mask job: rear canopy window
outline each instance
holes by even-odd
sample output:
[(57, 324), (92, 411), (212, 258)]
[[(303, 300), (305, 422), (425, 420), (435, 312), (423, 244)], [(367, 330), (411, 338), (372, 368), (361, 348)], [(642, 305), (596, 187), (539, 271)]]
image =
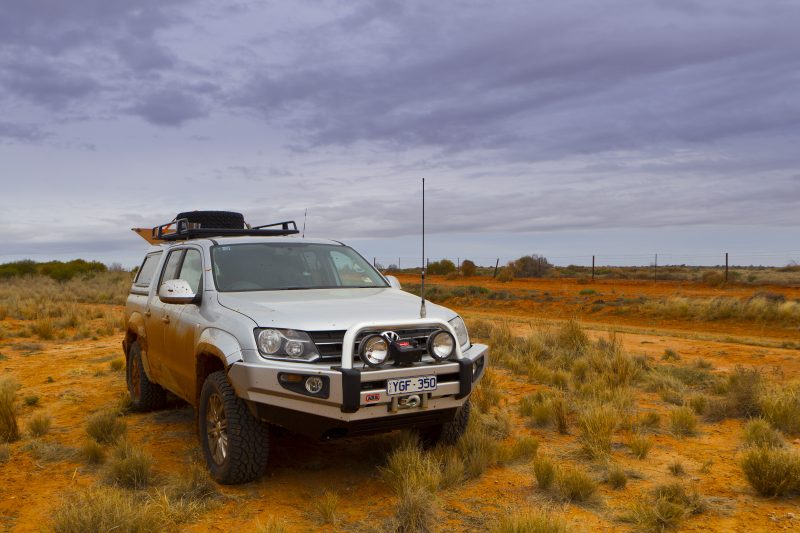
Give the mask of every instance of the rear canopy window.
[(140, 268), (135, 281), (135, 285), (139, 287), (149, 287), (156, 271), (157, 266), (163, 252), (155, 252), (157, 253), (148, 254), (144, 260), (142, 265)]
[(219, 245), (211, 248), (213, 272), (217, 289), (222, 292), (271, 290), (289, 290), (331, 288), (362, 288), (387, 287), (385, 280), (371, 265), (352, 249), (345, 246), (309, 243), (256, 243), (252, 244)]

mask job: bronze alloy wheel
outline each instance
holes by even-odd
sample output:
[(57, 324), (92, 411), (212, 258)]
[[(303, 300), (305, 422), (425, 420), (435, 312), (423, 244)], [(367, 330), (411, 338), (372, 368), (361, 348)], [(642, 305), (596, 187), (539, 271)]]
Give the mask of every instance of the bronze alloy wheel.
[(131, 364), (130, 375), (130, 382), (131, 396), (136, 399), (139, 399), (141, 396), (141, 370), (139, 365), (138, 358), (132, 358)]
[(218, 394), (212, 393), (208, 399), (206, 418), (206, 429), (208, 436), (208, 445), (211, 456), (215, 463), (219, 465), (223, 465), (228, 453), (228, 440), (227, 421), (222, 400)]

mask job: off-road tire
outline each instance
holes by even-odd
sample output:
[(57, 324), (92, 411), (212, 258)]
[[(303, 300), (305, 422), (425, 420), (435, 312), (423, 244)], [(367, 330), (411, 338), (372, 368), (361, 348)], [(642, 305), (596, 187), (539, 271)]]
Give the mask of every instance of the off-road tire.
[(138, 341), (133, 341), (130, 346), (126, 360), (126, 382), (131, 401), (131, 409), (138, 411), (149, 411), (162, 408), (166, 402), (166, 391), (159, 385), (150, 381), (142, 363), (141, 352), (141, 348)]
[(240, 229), (244, 228), (244, 219), (241, 213), (226, 211), (192, 211), (179, 213), (176, 217), (176, 220), (185, 218), (191, 223), (199, 223), (202, 228), (227, 229)]
[(447, 422), (426, 428), (423, 428), (420, 432), (420, 437), (421, 441), (425, 447), (433, 447), (438, 444), (451, 445), (455, 444), (464, 433), (466, 429), (469, 419), (471, 407), (470, 401), (468, 400), (462, 406), (458, 408), (453, 419)]
[[(243, 400), (237, 397), (226, 376), (225, 371), (218, 371), (209, 375), (203, 384), (198, 409), (199, 434), (204, 457), (212, 478), (222, 484), (239, 484), (255, 480), (265, 473), (268, 458), (269, 442), (268, 426), (251, 414)], [(215, 394), (220, 400), (226, 423), (227, 441), (227, 453), (221, 463), (215, 461), (211, 449), (209, 433), (209, 401)]]

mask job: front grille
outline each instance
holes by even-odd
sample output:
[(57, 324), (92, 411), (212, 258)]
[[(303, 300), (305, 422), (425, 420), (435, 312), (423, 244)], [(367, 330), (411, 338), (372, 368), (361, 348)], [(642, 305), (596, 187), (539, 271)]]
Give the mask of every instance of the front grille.
[[(316, 346), (323, 362), (327, 363), (341, 361), (342, 348), (345, 330), (333, 330), (329, 331), (313, 331), (307, 332)], [(401, 338), (413, 338), (423, 345), (427, 344), (428, 336), (439, 328), (426, 328), (400, 329), (391, 329), (399, 334)], [(361, 332), (356, 338), (353, 349), (353, 357), (357, 359), (360, 343), (366, 336), (373, 334), (379, 334), (386, 330), (382, 329), (380, 330), (366, 330)]]

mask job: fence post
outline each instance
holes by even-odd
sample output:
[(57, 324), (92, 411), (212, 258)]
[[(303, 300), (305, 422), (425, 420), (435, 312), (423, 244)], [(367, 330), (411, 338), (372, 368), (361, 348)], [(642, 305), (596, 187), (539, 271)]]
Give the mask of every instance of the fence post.
[(727, 284), (729, 277), (729, 255), (727, 251), (725, 254), (725, 281)]
[(460, 274), (460, 257), (457, 257), (457, 261), (456, 265), (457, 269), (457, 274)]
[(373, 257), (373, 267), (377, 268), (376, 267), (376, 257)]
[(499, 258), (497, 258), (496, 263), (494, 270), (493, 278), (496, 278), (497, 276), (498, 269), (499, 263)]
[(591, 279), (593, 282), (595, 279), (595, 257), (593, 254), (592, 258), (592, 262)]
[(656, 252), (655, 256), (654, 269), (654, 283), (657, 282), (657, 275), (658, 259), (658, 255)]

